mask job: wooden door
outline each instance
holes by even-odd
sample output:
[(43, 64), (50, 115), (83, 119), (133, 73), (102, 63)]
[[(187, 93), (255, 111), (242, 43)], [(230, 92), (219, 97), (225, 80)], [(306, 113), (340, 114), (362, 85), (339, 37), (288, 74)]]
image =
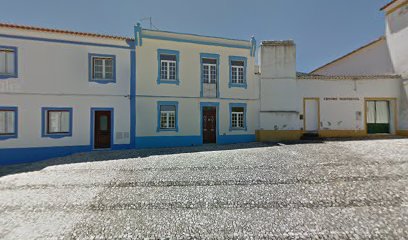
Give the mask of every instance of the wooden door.
[(203, 110), (203, 119), (202, 124), (203, 124), (202, 128), (203, 134), (202, 132), (203, 138), (203, 143), (216, 143), (216, 108), (214, 107), (204, 107)]
[(95, 111), (94, 135), (94, 147), (95, 149), (102, 148), (110, 148), (111, 146), (111, 112), (109, 111)]

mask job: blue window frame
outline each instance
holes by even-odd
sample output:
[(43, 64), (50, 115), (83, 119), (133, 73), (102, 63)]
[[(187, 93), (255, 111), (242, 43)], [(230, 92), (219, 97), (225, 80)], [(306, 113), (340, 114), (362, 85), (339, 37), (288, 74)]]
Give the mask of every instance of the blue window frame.
[(176, 101), (158, 101), (157, 104), (157, 132), (166, 131), (171, 131), (178, 132), (178, 102)]
[(246, 116), (247, 104), (245, 103), (231, 103), (229, 104), (230, 116), (230, 131), (246, 131), (247, 129)]
[(162, 49), (158, 49), (157, 52), (158, 65), (158, 69), (157, 84), (174, 84), (179, 85), (180, 82), (179, 77), (179, 66), (180, 56), (179, 51), (174, 50)]
[(116, 81), (116, 56), (114, 55), (104, 54), (100, 54), (88, 53), (89, 82), (101, 83), (102, 84), (111, 83), (115, 83)]
[[(200, 53), (200, 83), (201, 81), (200, 88), (200, 96), (202, 97), (204, 96), (203, 85), (205, 83), (215, 83), (216, 85), (216, 98), (220, 97), (219, 88), (219, 72), (220, 58), (219, 54), (205, 53)], [(211, 68), (215, 65), (215, 75), (214, 73), (214, 69)]]
[(6, 106), (0, 106), (0, 140), (4, 140), (12, 138), (17, 138), (18, 136), (18, 108), (13, 106), (14, 107)]
[(73, 122), (73, 112), (72, 108), (62, 107), (42, 107), (42, 137), (59, 138), (68, 137), (72, 136)]
[(18, 76), (18, 51), (17, 47), (9, 46), (4, 46), (0, 45), (0, 79), (15, 78), (19, 77)]
[(229, 59), (229, 88), (236, 87), (243, 88), (247, 88), (247, 59), (246, 57), (234, 56), (230, 56)]

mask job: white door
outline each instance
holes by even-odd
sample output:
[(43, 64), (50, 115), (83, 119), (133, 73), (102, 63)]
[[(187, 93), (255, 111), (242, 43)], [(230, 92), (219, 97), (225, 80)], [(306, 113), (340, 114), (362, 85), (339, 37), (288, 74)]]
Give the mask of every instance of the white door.
[(305, 131), (312, 132), (317, 132), (319, 128), (319, 100), (317, 99), (304, 99), (304, 103), (305, 125)]

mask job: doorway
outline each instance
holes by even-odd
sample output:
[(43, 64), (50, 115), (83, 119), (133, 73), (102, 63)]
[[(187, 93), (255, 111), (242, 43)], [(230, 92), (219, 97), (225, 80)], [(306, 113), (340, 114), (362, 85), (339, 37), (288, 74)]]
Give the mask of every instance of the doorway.
[(111, 115), (112, 117), (112, 112), (108, 110), (97, 110), (93, 111), (94, 117), (94, 121), (93, 125), (94, 127), (93, 132), (94, 146), (93, 144), (94, 149), (100, 149), (111, 148), (112, 130), (112, 122)]
[(204, 144), (209, 143), (216, 143), (217, 127), (217, 112), (217, 108), (213, 106), (204, 106), (202, 109), (202, 130), (203, 142)]
[(319, 128), (320, 117), (320, 113), (319, 98), (304, 98), (304, 128), (306, 132), (318, 132)]
[(367, 102), (366, 100), (367, 132), (369, 134), (390, 133), (390, 102), (386, 100), (368, 100)]

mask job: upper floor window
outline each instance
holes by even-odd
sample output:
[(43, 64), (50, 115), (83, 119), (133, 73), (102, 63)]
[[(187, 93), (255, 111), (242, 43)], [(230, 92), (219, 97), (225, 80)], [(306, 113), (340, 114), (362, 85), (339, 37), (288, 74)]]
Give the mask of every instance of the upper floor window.
[(0, 76), (3, 77), (17, 77), (17, 48), (13, 47), (6, 47), (0, 46)]
[(2, 139), (13, 138), (17, 137), (17, 107), (0, 107), (0, 140)]
[(178, 71), (179, 53), (178, 51), (162, 49), (158, 49), (158, 74), (157, 83), (159, 84), (164, 83), (177, 84), (178, 86), (179, 82)]
[(90, 67), (90, 81), (94, 82), (103, 83), (114, 82), (116, 81), (115, 62), (115, 56), (113, 55), (105, 55), (91, 54), (89, 55)]
[(158, 131), (178, 131), (177, 117), (177, 113), (178, 103), (176, 102), (158, 102)]
[(203, 82), (206, 83), (216, 83), (217, 81), (217, 60), (215, 59), (211, 59), (206, 58), (202, 59), (202, 70)]
[(230, 103), (230, 130), (246, 130), (246, 104), (242, 103)]
[(72, 108), (43, 108), (42, 112), (43, 116), (43, 137), (57, 137), (72, 136)]
[(246, 59), (247, 58), (243, 57), (230, 56), (229, 60), (230, 64), (230, 78), (229, 87), (241, 87), (245, 88), (247, 87), (246, 76)]

